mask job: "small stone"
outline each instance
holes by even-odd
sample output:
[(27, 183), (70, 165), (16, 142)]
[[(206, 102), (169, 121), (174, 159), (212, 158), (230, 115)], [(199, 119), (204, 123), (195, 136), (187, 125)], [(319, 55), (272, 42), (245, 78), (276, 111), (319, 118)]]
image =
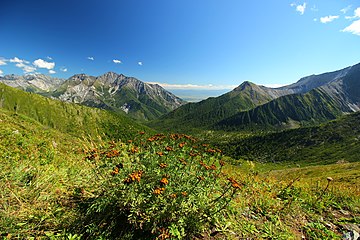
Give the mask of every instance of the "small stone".
[(327, 177), (327, 181), (333, 181), (333, 178), (331, 177)]
[(352, 230), (348, 232), (346, 232), (343, 236), (343, 240), (356, 240), (360, 239), (360, 234), (357, 232), (353, 230)]

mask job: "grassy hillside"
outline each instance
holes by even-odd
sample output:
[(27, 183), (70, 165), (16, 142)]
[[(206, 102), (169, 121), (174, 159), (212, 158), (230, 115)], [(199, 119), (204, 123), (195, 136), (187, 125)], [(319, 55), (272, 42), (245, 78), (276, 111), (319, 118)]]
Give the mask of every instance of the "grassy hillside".
[(15, 113), (24, 115), (37, 121), (45, 126), (77, 136), (87, 135), (91, 136), (106, 135), (111, 138), (129, 138), (136, 133), (147, 128), (138, 124), (124, 115), (98, 109), (86, 107), (74, 104), (67, 103), (43, 97), (36, 94), (29, 93), (16, 89), (12, 88), (0, 83), (0, 108), (12, 111)]
[(345, 87), (348, 93), (350, 99), (355, 103), (360, 103), (360, 90), (359, 92), (360, 86), (360, 80), (359, 82), (360, 74), (360, 64), (356, 64), (358, 65), (354, 65), (350, 70), (348, 75), (346, 76), (345, 77), (343, 81), (345, 83)]
[(245, 112), (241, 112), (233, 116), (219, 122), (214, 125), (214, 129), (225, 130), (230, 130), (263, 129), (272, 129), (291, 128), (295, 126), (302, 126), (311, 125), (335, 119), (337, 117), (342, 115), (344, 111), (348, 112), (352, 111), (348, 107), (343, 105), (335, 100), (327, 94), (319, 89), (315, 89), (305, 94), (296, 94), (284, 96)]
[(9, 111), (0, 108), (0, 159), (1, 177), (0, 186), (1, 190), (0, 197), (0, 233), (2, 237), (25, 239), (29, 237), (45, 237), (48, 231), (52, 231), (70, 219), (74, 218), (74, 212), (69, 210), (72, 203), (69, 196), (75, 188), (92, 177), (87, 170), (87, 166), (79, 152), (86, 146), (92, 145), (90, 143), (74, 136), (45, 126), (34, 120), (25, 116)]
[(351, 114), (341, 117), (341, 118), (319, 126), (295, 129), (276, 133), (263, 134), (247, 137), (235, 137), (227, 139), (224, 137), (222, 141), (218, 142), (218, 146), (223, 149), (225, 153), (236, 159), (246, 159), (264, 162), (278, 162), (282, 161), (313, 165), (329, 163), (344, 162), (352, 162), (359, 161), (360, 157), (360, 112)]
[(197, 103), (189, 103), (183, 106), (182, 106), (157, 120), (149, 123), (149, 126), (160, 129), (184, 131), (200, 129), (206, 129), (215, 123), (231, 116), (241, 111), (249, 110), (259, 105), (269, 101), (273, 98), (265, 92), (258, 86), (249, 82), (245, 82), (237, 88), (230, 92), (215, 98), (209, 98)]
[[(109, 127), (97, 115), (99, 111), (73, 105), (62, 105), (62, 103), (1, 87), (0, 126), (0, 180), (0, 237), (7, 239), (142, 239), (231, 239), (244, 238), (267, 239), (341, 239), (342, 235), (360, 224), (360, 196), (358, 172), (359, 164), (353, 163), (280, 170), (268, 172), (272, 166), (243, 161), (241, 166), (231, 165), (232, 160), (222, 155), (220, 150), (183, 134), (153, 134), (149, 131), (135, 133), (136, 127), (121, 121)], [(69, 121), (76, 121), (76, 129), (69, 129)], [(88, 123), (92, 123), (98, 131), (90, 131)], [(44, 107), (52, 113), (58, 113), (60, 117), (44, 112)], [(101, 117), (108, 117), (107, 112), (100, 110)], [(65, 115), (64, 109), (76, 116)], [(333, 181), (325, 179), (332, 176)]]

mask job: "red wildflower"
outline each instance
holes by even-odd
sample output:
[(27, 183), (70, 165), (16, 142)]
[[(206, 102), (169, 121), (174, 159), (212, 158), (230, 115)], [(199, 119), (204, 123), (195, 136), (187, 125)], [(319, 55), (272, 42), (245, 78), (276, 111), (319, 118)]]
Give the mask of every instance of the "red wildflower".
[(168, 179), (166, 178), (162, 178), (160, 181), (161, 184), (166, 185), (169, 183)]
[(160, 195), (165, 189), (166, 188), (157, 188), (152, 192), (156, 195)]
[(173, 151), (173, 148), (169, 146), (168, 146), (164, 148), (166, 149), (164, 150), (169, 151)]
[(164, 153), (162, 152), (157, 152), (156, 154), (160, 156), (160, 157), (164, 155)]

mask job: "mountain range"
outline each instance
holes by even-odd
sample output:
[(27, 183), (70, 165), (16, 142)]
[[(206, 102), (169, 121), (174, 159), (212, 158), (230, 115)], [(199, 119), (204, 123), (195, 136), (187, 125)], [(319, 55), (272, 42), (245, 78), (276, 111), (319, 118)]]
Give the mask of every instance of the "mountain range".
[(154, 119), (184, 104), (184, 101), (156, 84), (151, 84), (145, 83), (135, 78), (112, 72), (109, 72), (97, 77), (82, 74), (78, 74), (73, 76), (66, 80), (55, 78), (40, 74), (22, 76), (8, 75), (0, 78), (0, 82), (29, 92), (33, 92), (64, 101), (71, 102), (93, 107), (109, 110), (116, 112), (123, 112), (134, 118), (142, 120), (149, 120)]
[(221, 96), (214, 98), (210, 98), (197, 103), (192, 103), (186, 104), (150, 123), (151, 127), (161, 126), (166, 129), (188, 130), (193, 129), (239, 130), (258, 129), (277, 129), (290, 128), (308, 125), (334, 119), (342, 114), (360, 111), (360, 64), (358, 64), (338, 71), (305, 77), (293, 84), (279, 88), (269, 88), (264, 86), (260, 86), (250, 82), (245, 82), (233, 90)]
[(307, 76), (292, 84), (278, 88), (269, 88), (246, 81), (231, 91), (218, 97), (212, 97), (196, 103), (187, 103), (156, 84), (149, 84), (132, 77), (109, 72), (97, 77), (81, 74), (75, 75), (66, 80), (51, 77), (39, 74), (22, 76), (8, 75), (0, 78), (0, 82), (30, 92), (41, 94), (45, 96), (65, 101), (127, 114), (128, 116), (141, 120), (151, 120), (146, 124), (151, 127), (163, 130), (169, 130), (190, 131), (195, 129), (210, 130), (271, 130), (292, 128), (306, 126), (331, 120), (346, 113), (360, 111), (360, 63), (337, 71), (316, 75)]

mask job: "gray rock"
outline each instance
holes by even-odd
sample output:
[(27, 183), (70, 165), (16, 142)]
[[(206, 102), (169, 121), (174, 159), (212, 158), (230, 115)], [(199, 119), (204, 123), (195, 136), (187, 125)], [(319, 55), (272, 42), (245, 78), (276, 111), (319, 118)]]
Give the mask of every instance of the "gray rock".
[(360, 234), (357, 232), (353, 230), (352, 230), (348, 232), (346, 232), (343, 236), (343, 240), (360, 240)]

